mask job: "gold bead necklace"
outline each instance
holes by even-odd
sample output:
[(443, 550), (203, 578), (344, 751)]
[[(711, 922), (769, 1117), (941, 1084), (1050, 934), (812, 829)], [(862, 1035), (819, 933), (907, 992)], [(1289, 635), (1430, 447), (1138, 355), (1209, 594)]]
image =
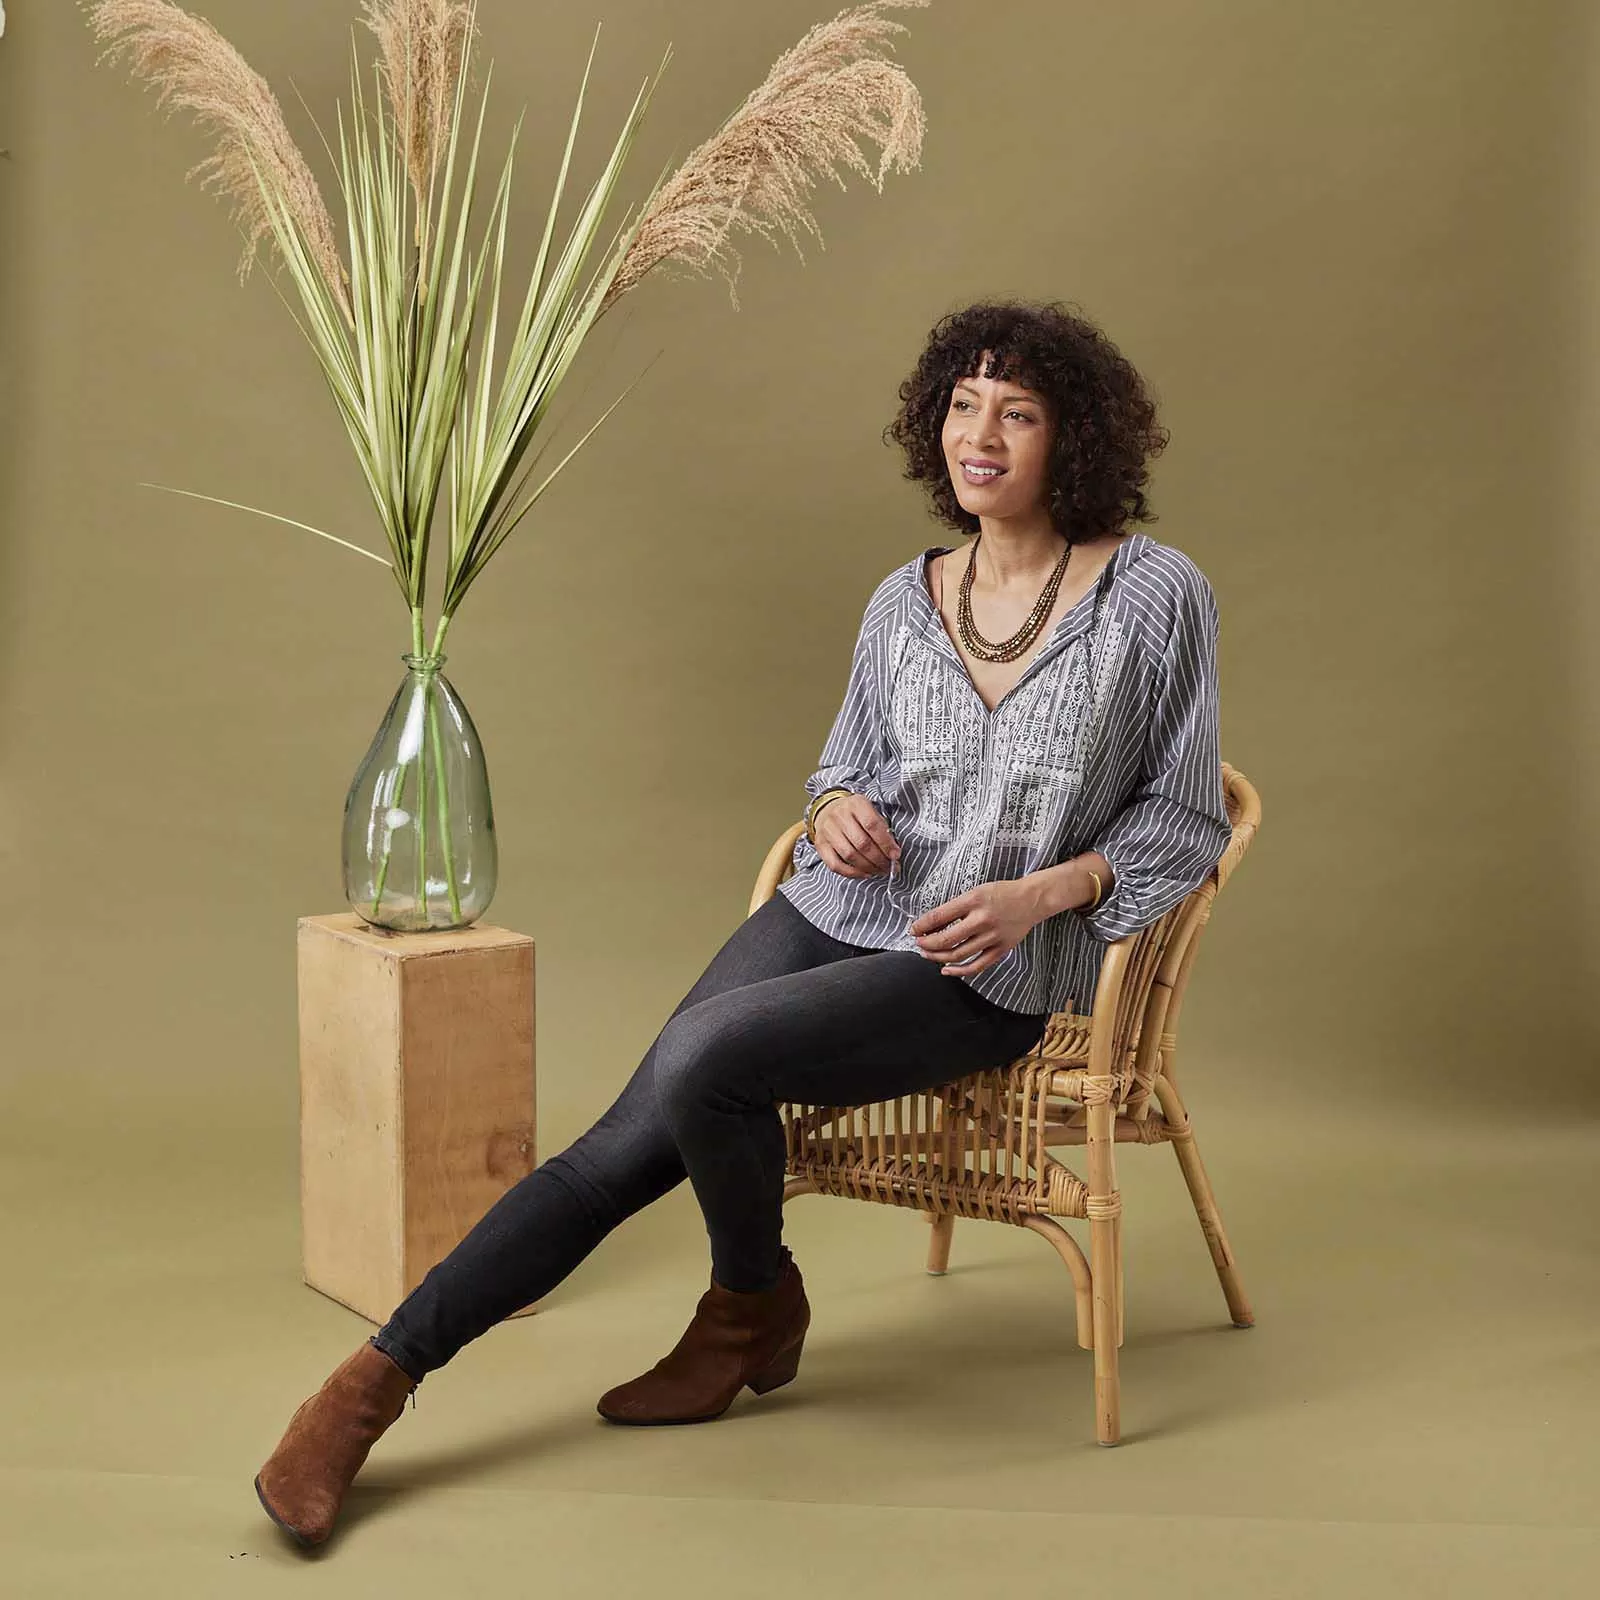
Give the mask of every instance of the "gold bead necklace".
[(1009, 638), (998, 643), (989, 642), (978, 632), (973, 619), (970, 597), (981, 530), (974, 538), (972, 552), (963, 574), (959, 590), (958, 627), (963, 645), (976, 658), (992, 662), (1012, 661), (1023, 653), (1035, 639), (1053, 608), (1073, 545), (1069, 539), (1039, 597), (1021, 628)]

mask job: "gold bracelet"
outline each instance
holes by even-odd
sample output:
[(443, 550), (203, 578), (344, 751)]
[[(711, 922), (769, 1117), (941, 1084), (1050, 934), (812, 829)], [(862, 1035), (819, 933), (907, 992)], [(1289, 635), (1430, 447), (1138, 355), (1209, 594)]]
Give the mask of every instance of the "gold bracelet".
[(804, 818), (804, 826), (807, 839), (815, 848), (815, 839), (814, 826), (815, 818), (825, 804), (831, 800), (854, 792), (847, 788), (837, 787), (822, 792), (808, 804)]
[(1102, 881), (1099, 875), (1091, 869), (1085, 869), (1094, 882), (1094, 898), (1077, 909), (1081, 911), (1089, 911), (1098, 905), (1102, 897)]

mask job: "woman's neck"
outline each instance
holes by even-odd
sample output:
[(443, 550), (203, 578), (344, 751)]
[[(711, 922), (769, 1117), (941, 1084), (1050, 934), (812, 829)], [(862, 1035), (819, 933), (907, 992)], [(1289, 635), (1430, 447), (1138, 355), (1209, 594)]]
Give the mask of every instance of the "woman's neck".
[[(1052, 527), (1024, 530), (998, 525), (984, 526), (968, 561), (976, 561), (972, 584), (985, 592), (1004, 593), (1016, 590), (1038, 590), (1055, 567), (1068, 541)], [(1119, 535), (1102, 535), (1092, 539), (1074, 539), (1068, 564), (1073, 570), (1085, 554), (1094, 554), (1120, 543)]]

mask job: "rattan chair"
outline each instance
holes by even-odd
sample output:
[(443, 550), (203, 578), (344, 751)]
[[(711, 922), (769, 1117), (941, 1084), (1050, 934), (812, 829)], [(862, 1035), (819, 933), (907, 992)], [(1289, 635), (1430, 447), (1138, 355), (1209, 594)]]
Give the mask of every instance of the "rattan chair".
[[(1036, 1049), (1005, 1066), (974, 1073), (930, 1092), (848, 1108), (780, 1103), (788, 1143), (784, 1202), (806, 1192), (920, 1209), (933, 1225), (926, 1270), (941, 1275), (947, 1268), (955, 1218), (965, 1216), (1031, 1228), (1052, 1243), (1074, 1278), (1077, 1344), (1094, 1352), (1095, 1437), (1104, 1446), (1120, 1442), (1119, 1350), (1124, 1330), (1120, 1197), (1115, 1175), (1115, 1143), (1173, 1144), (1236, 1327), (1254, 1324), (1174, 1072), (1179, 1014), (1199, 940), (1217, 894), (1250, 844), (1260, 820), (1259, 795), (1244, 775), (1222, 763), (1232, 839), (1209, 877), (1153, 924), (1106, 946), (1091, 1013), (1054, 1012)], [(803, 825), (797, 822), (776, 839), (759, 872), (749, 906), (752, 914), (792, 872), (792, 851)], [(1047, 1151), (1056, 1146), (1087, 1147), (1087, 1182)], [(1090, 1258), (1082, 1250), (1059, 1218), (1081, 1218), (1089, 1224)]]

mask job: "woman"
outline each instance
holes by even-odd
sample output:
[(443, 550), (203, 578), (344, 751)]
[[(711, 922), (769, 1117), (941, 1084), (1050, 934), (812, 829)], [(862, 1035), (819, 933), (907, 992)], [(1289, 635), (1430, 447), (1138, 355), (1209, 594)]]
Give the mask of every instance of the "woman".
[(506, 1192), (447, 1257), (297, 1411), (255, 1484), (268, 1515), (304, 1546), (324, 1541), (359, 1465), (426, 1375), (502, 1319), (548, 1293), (620, 1222), (688, 1177), (707, 1221), (712, 1280), (679, 1344), (649, 1371), (600, 1397), (600, 1415), (625, 1425), (700, 1422), (720, 1416), (744, 1386), (760, 1395), (794, 1378), (810, 1317), (800, 1273), (781, 1237), (786, 1148), (778, 1101), (851, 1105), (912, 1094), (1025, 1054), (1056, 1010), (1090, 1010), (1105, 944), (1151, 923), (1204, 879), (1230, 839), (1219, 761), (1215, 597), (1191, 559), (1127, 525), (1151, 520), (1142, 491), (1148, 458), (1167, 443), (1138, 374), (1093, 325), (1055, 305), (983, 303), (947, 317), (933, 330), (889, 430), (941, 521), (973, 538), (970, 546), (927, 549), (879, 582), (864, 611), (843, 702), (813, 774), (792, 876), (732, 933), (659, 1033), (614, 1104), (591, 1129)]

